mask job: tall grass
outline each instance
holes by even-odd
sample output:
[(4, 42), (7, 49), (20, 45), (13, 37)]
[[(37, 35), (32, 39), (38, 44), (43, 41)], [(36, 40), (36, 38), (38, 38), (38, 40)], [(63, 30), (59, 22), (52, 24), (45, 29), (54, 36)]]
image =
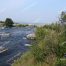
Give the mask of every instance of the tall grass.
[(57, 24), (46, 25), (42, 27), (38, 28), (40, 27), (37, 27), (36, 34), (36, 43), (30, 48), (32, 49), (28, 51), (30, 52), (27, 52), (19, 59), (15, 61), (12, 65), (13, 66), (61, 66), (59, 65), (64, 66), (62, 65), (66, 64), (66, 62), (62, 60), (62, 62), (60, 61), (62, 57), (63, 59), (64, 57), (65, 52), (66, 54), (66, 30), (65, 26), (60, 26), (62, 25), (55, 23)]

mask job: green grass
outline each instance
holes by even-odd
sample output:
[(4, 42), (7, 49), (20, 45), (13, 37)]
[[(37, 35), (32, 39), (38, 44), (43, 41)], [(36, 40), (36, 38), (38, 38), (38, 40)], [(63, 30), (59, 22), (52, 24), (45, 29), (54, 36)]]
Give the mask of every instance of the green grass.
[[(66, 44), (64, 43), (66, 40), (66, 29), (63, 25), (62, 27), (61, 25), (56, 23), (57, 24), (54, 24), (42, 27), (38, 28), (40, 27), (37, 27), (36, 34), (36, 41), (35, 39), (36, 43), (31, 47), (31, 50), (30, 50), (21, 56), (22, 57), (17, 60), (16, 59), (12, 65), (13, 66), (61, 66), (59, 65), (64, 66), (66, 63), (66, 62), (64, 59), (63, 61), (61, 58), (63, 58), (65, 52), (66, 54)], [(57, 59), (60, 59), (62, 60), (61, 61), (59, 60)]]

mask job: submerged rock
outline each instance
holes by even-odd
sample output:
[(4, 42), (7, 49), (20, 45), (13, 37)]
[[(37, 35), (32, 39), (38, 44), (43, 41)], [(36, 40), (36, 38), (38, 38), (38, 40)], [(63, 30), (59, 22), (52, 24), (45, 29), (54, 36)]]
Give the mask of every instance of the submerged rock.
[(5, 52), (9, 49), (3, 48), (5, 47), (0, 46), (0, 54)]

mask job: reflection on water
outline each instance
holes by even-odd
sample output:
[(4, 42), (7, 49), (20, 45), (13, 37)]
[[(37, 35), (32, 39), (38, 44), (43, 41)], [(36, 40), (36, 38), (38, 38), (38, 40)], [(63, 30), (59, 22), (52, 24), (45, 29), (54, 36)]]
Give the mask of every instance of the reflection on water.
[[(0, 31), (1, 32), (9, 33), (10, 34), (9, 37), (5, 36), (6, 37), (0, 36), (0, 46), (2, 46), (9, 49), (8, 50), (5, 54), (3, 54), (1, 55), (0, 53), (0, 64), (4, 63), (2, 62), (6, 63), (6, 65), (0, 65), (2, 66), (6, 66), (7, 64), (7, 62), (9, 66), (9, 62), (10, 62), (18, 57), (24, 52), (29, 49), (25, 46), (25, 44), (29, 44), (32, 42), (26, 38), (26, 35), (30, 33), (33, 33), (34, 32), (34, 28), (33, 27), (23, 28), (17, 28), (13, 27), (15, 28), (10, 28), (12, 29), (8, 28), (2, 30), (1, 28)], [(4, 62), (4, 61), (5, 61), (6, 62)]]

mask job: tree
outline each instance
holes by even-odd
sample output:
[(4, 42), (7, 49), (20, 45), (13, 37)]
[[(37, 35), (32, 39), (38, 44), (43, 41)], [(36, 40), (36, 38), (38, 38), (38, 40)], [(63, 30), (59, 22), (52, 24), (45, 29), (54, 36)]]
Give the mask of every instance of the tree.
[(12, 20), (13, 19), (7, 18), (6, 19), (4, 25), (4, 26), (9, 27), (13, 27), (13, 23), (14, 24)]
[(61, 14), (60, 19), (61, 23), (64, 24), (66, 23), (66, 12), (63, 11)]

